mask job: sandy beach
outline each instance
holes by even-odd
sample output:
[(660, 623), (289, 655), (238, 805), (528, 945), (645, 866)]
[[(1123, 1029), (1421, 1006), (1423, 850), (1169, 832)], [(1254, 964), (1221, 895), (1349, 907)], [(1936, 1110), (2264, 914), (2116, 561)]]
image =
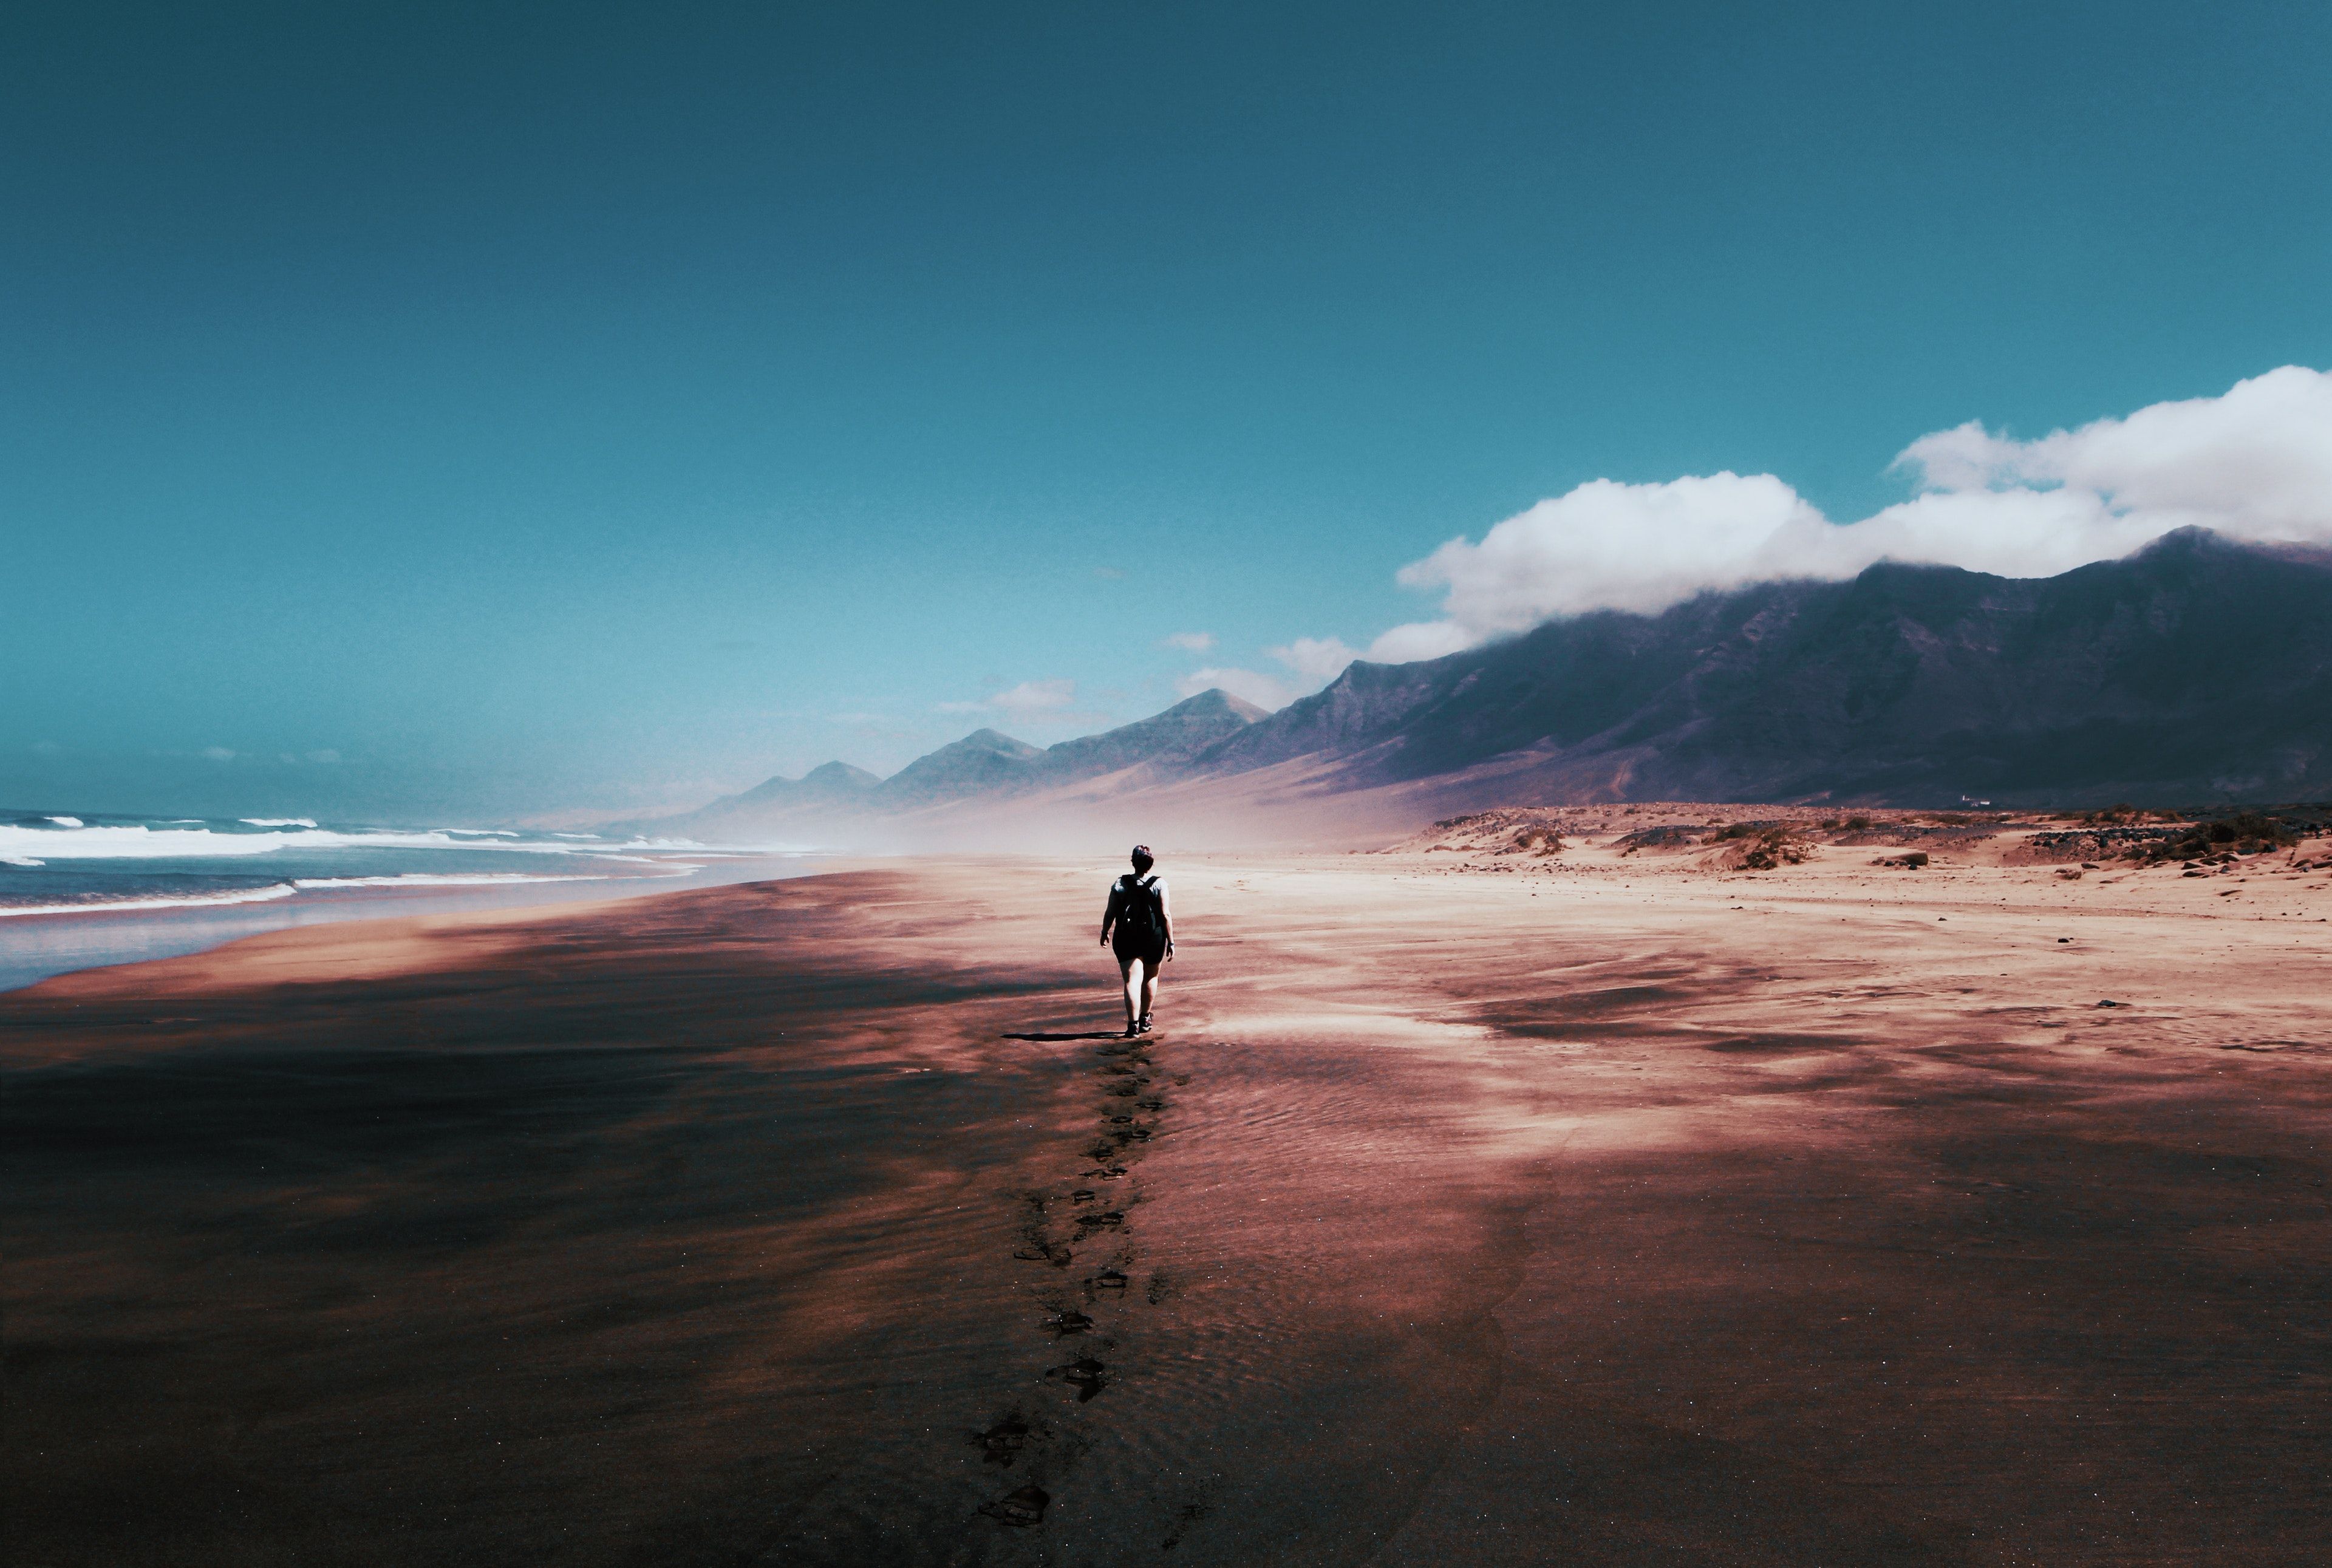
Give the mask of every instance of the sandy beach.
[(167, 1563), (2315, 1563), (2332, 1523), (2331, 891), (2286, 856), (2206, 877), (1938, 856), (1915, 873), (1840, 846), (1762, 875), (1590, 846), (1555, 855), (1165, 856), (1180, 934), (1153, 1038), (1116, 1041), (1115, 971), (1094, 939), (1110, 865), (1001, 859), (878, 866), (556, 912), (509, 911), (280, 932), (190, 957), (66, 976), (0, 999), (7, 1173), (7, 1440), (14, 1559), (30, 1568)]

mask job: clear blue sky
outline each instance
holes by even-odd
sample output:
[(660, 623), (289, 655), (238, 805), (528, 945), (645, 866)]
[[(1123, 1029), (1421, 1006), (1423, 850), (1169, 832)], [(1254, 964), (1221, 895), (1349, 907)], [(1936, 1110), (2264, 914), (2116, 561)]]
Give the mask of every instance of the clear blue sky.
[[(676, 804), (839, 756), (883, 771), (985, 721), (1042, 742), (1155, 711), (1197, 663), (1253, 664), (1296, 635), (1368, 638), (1432, 608), (1391, 580), (1400, 565), (1582, 481), (1772, 471), (1841, 520), (1902, 497), (1887, 464), (1914, 437), (1975, 417), (2025, 436), (2332, 356), (2332, 9), (2320, 5), (2060, 5), (433, 6), (400, 5), (18, 7), (0, 47), (0, 804), (157, 811), (278, 808), (400, 817)], [(1075, 682), (1065, 708), (985, 719), (969, 708), (1021, 683)], [(1219, 640), (1204, 656), (1159, 645), (1197, 631)]]

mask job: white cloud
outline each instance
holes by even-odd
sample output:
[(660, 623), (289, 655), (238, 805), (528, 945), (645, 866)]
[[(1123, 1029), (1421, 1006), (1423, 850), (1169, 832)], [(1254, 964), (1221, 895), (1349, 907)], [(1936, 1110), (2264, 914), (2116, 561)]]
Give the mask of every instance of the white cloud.
[(1265, 650), (1291, 672), (1294, 679), (1239, 667), (1210, 667), (1195, 671), (1175, 683), (1179, 694), (1187, 697), (1218, 687), (1264, 708), (1275, 710), (1328, 684), (1360, 655), (1335, 637), (1319, 638), (1300, 637), (1285, 645)]
[(1067, 678), (1025, 682), (978, 702), (943, 702), (935, 705), (938, 712), (951, 713), (999, 712), (1018, 716), (1053, 712), (1068, 708), (1075, 701), (1075, 682)]
[(1916, 440), (1896, 461), (1918, 477), (1922, 493), (1859, 521), (1835, 525), (1778, 476), (1722, 473), (1643, 485), (1597, 480), (1496, 524), (1477, 543), (1456, 538), (1398, 574), (1404, 586), (1443, 589), (1442, 618), (1396, 627), (1375, 639), (1368, 656), (1391, 663), (1437, 656), (1555, 617), (1604, 607), (1652, 613), (1705, 591), (1785, 578), (1847, 578), (1881, 559), (1947, 564), (2008, 576), (2050, 576), (2091, 561), (2117, 558), (2180, 526), (2201, 525), (2243, 540), (2332, 543), (2332, 376), (2294, 365), (2239, 384), (2223, 396), (2159, 404), (2025, 443), (1968, 424)]
[(1044, 712), (1068, 707), (1075, 700), (1075, 682), (1066, 679), (1024, 682), (989, 699), (991, 706), (1002, 712), (1019, 713)]
[[(1799, 545), (1825, 526), (1819, 512), (1777, 477), (1725, 473), (1646, 485), (1596, 480), (1497, 524), (1477, 543), (1457, 538), (1398, 574), (1404, 587), (1445, 588), (1444, 617), (1453, 630), (1438, 635), (1443, 653), (1501, 633), (1520, 631), (1553, 617), (1605, 607), (1641, 611), (1659, 609), (1706, 589), (1785, 573), (1790, 563), (1782, 540)], [(1438, 639), (1421, 628), (1403, 627), (1401, 641), (1432, 647)]]
[(1479, 638), (1455, 621), (1410, 623), (1389, 629), (1371, 641), (1367, 655), (1373, 662), (1391, 664), (1407, 663), (1440, 657), (1473, 645)]
[(200, 754), (205, 758), (215, 762), (225, 763), (234, 760), (237, 754), (233, 749), (214, 745), (204, 749)]
[(1161, 645), (1199, 654), (1210, 652), (1216, 645), (1216, 639), (1212, 633), (1200, 632), (1172, 633), (1161, 640)]
[(1275, 658), (1290, 668), (1298, 677), (1315, 687), (1330, 682), (1360, 655), (1333, 636), (1324, 638), (1298, 637), (1286, 645), (1266, 650)]
[(1271, 711), (1284, 707), (1300, 693), (1285, 682), (1266, 674), (1234, 667), (1210, 667), (1195, 671), (1177, 681), (1176, 689), (1180, 696), (1189, 697), (1219, 687), (1233, 695)]

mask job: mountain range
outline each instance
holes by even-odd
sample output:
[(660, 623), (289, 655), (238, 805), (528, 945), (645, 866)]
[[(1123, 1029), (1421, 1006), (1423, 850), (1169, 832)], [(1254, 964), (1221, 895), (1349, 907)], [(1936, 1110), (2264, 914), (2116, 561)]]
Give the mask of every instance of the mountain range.
[(701, 836), (749, 837), (795, 821), (894, 815), (968, 801), (993, 802), (1032, 796), (1104, 777), (1131, 775), (1155, 781), (1194, 767), (1198, 758), (1234, 734), (1269, 716), (1266, 711), (1217, 688), (1196, 694), (1151, 717), (1100, 734), (1076, 738), (1043, 750), (986, 727), (927, 754), (885, 779), (837, 761), (821, 766), (798, 781), (775, 778), (741, 794), (723, 798), (695, 812), (645, 826)]
[(743, 839), (792, 826), (854, 827), (844, 837), (916, 838), (915, 827), (959, 835), (976, 824), (1171, 821), (1196, 831), (1238, 815), (1280, 824), (1416, 820), (1423, 814), (1499, 804), (1677, 799), (1950, 806), (1974, 797), (2021, 806), (2304, 798), (2332, 795), (2332, 553), (2243, 543), (2188, 528), (2129, 556), (2045, 578), (2007, 578), (1945, 567), (1882, 563), (1845, 582), (1782, 581), (1705, 595), (1656, 615), (1596, 611), (1437, 660), (1399, 665), (1354, 663), (1324, 689), (1272, 714), (1212, 690), (1135, 723), (1041, 750), (987, 729), (921, 758), (886, 780), (834, 762), (799, 780), (775, 779), (656, 828)]

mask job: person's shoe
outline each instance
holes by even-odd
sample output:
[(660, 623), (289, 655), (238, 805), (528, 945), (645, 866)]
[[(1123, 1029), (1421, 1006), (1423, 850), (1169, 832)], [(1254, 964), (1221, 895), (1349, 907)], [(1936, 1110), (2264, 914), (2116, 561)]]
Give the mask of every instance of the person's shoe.
[(1124, 1030), (1122, 1038), (1133, 1038), (1142, 1032), (1140, 1024), (1129, 1024)]
[(1151, 1015), (1145, 1014), (1139, 1018), (1133, 1032), (1140, 1034), (1146, 1034), (1151, 1031), (1152, 1025)]

